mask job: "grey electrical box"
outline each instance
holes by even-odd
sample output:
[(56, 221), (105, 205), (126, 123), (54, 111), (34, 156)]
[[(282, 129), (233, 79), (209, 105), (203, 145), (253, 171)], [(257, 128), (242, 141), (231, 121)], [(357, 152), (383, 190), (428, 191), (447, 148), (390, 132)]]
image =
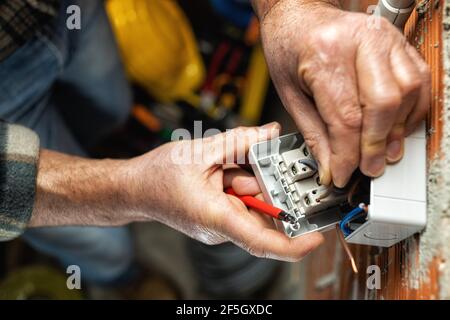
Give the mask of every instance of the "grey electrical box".
[(346, 240), (351, 243), (388, 247), (422, 230), (426, 224), (426, 146), (425, 123), (405, 140), (405, 152), (403, 160), (387, 167), (384, 175), (373, 180), (356, 172), (346, 189), (338, 189), (332, 186), (324, 186), (320, 184), (317, 164), (300, 134), (296, 133), (283, 136), (251, 146), (249, 156), (253, 169), (266, 201), (292, 215), (296, 218), (296, 222), (276, 221), (277, 227), (291, 238), (315, 231), (324, 231), (335, 226), (352, 210), (362, 202), (366, 206), (365, 215), (351, 222), (349, 226), (351, 232), (346, 236)]
[(289, 236), (294, 237), (314, 231), (322, 231), (332, 227), (342, 219), (343, 215), (339, 206), (346, 203), (347, 197), (347, 192), (331, 187), (321, 185), (317, 165), (309, 150), (300, 134), (290, 134), (272, 140), (253, 145), (250, 150), (249, 157), (255, 174), (262, 189), (266, 202), (285, 211), (296, 217), (297, 224), (277, 220), (277, 226)]

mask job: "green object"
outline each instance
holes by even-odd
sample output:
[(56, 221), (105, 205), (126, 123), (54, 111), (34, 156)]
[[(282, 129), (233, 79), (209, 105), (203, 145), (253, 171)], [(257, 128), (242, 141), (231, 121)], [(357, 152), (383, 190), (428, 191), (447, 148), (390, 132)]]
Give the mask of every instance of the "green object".
[(63, 274), (58, 270), (51, 267), (38, 265), (38, 266), (25, 267), (9, 273), (5, 279), (0, 284), (0, 299), (7, 300), (77, 300), (84, 299), (81, 290), (74, 289), (72, 290), (68, 289), (66, 283), (68, 275)]

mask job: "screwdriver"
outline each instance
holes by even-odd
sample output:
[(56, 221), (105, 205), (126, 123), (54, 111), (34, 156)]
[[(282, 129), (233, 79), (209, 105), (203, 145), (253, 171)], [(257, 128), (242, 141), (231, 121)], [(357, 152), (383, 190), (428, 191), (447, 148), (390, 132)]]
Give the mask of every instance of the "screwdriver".
[(228, 194), (236, 197), (242, 201), (247, 207), (254, 209), (259, 212), (267, 215), (279, 220), (294, 224), (297, 222), (297, 219), (292, 215), (280, 209), (270, 205), (252, 196), (243, 196), (237, 195), (235, 191), (231, 188), (228, 188), (224, 191)]

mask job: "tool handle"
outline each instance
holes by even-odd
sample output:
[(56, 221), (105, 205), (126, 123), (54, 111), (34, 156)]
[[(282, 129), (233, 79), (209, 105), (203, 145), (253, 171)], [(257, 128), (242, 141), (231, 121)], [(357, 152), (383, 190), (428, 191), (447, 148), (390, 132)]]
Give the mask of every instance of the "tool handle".
[(282, 210), (278, 208), (276, 208), (266, 203), (251, 196), (243, 196), (237, 195), (233, 189), (232, 188), (228, 188), (225, 192), (236, 197), (242, 201), (247, 207), (254, 209), (260, 212), (270, 216), (276, 219), (280, 219), (280, 214)]

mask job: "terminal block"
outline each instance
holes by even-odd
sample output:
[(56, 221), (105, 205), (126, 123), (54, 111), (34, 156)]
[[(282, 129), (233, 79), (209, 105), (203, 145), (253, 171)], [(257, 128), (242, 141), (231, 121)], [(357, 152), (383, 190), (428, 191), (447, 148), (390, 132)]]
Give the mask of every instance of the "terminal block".
[(277, 222), (279, 228), (292, 237), (314, 231), (319, 231), (333, 226), (341, 220), (342, 214), (340, 207), (347, 202), (347, 192), (333, 187), (321, 185), (319, 177), (318, 165), (300, 134), (291, 134), (252, 146), (249, 157), (258, 180), (264, 191), (265, 200), (275, 206), (296, 217), (296, 223), (292, 223), (280, 221)]

